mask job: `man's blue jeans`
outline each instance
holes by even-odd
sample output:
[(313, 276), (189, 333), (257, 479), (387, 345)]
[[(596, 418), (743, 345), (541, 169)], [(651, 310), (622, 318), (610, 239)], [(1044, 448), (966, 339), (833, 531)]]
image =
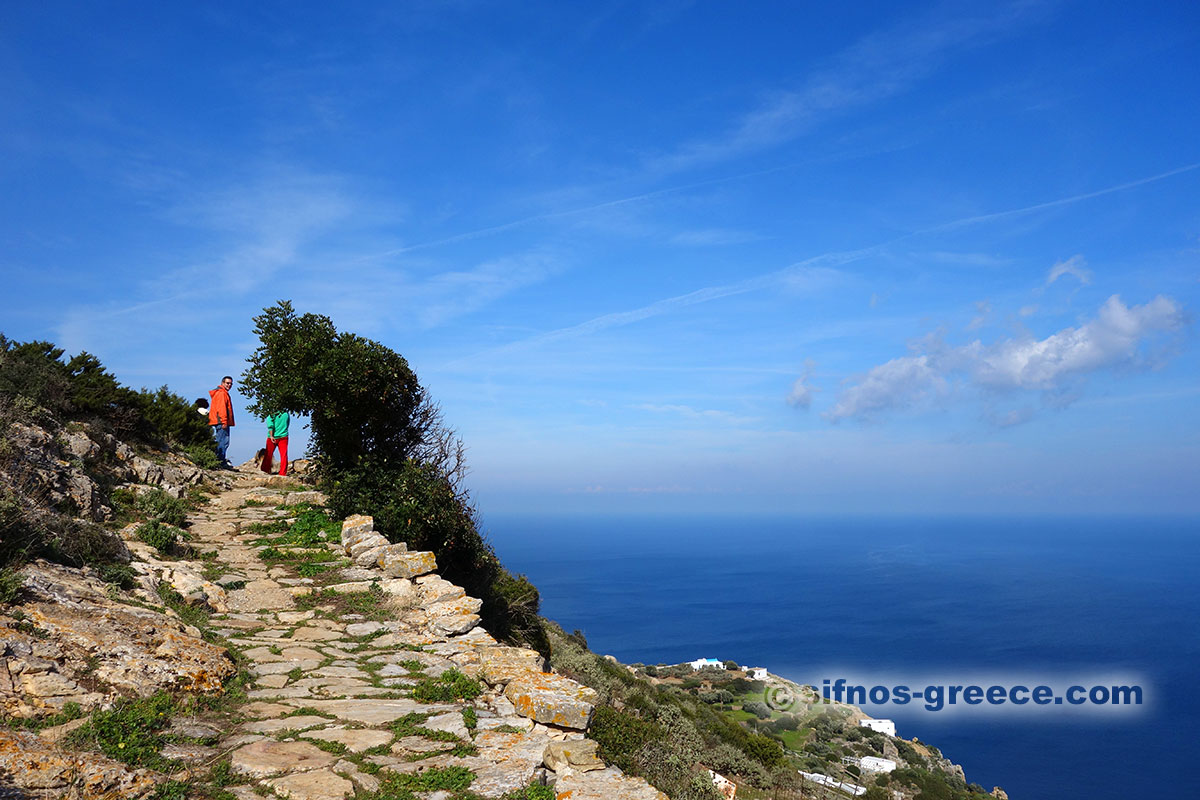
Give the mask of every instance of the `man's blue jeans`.
[(226, 453), (230, 439), (230, 433), (229, 428), (219, 425), (214, 425), (213, 430), (216, 442), (218, 458), (223, 462), (227, 462)]

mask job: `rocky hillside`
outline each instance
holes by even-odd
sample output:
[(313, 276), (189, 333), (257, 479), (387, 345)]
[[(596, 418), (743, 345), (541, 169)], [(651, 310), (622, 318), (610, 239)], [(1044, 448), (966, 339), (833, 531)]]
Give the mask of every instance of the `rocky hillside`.
[[(169, 457), (145, 458), (80, 428), (58, 437), (31, 425), (17, 425), (8, 437), (19, 452), (2, 475), (10, 503), (49, 540), (71, 535), (64, 510), (83, 512), (78, 524), (105, 522), (119, 531), (91, 530), (110, 560), (70, 567), (39, 557), (9, 572), (0, 619), (0, 705), (0, 798), (248, 798), (272, 794), (299, 800), (412, 798), (666, 798), (662, 793), (596, 758), (596, 743), (585, 739), (597, 693), (549, 669), (535, 651), (501, 645), (478, 625), (479, 602), (437, 575), (432, 553), (411, 552), (374, 534), (369, 517), (333, 522), (319, 509), (324, 498), (307, 487), (245, 467), (235, 475), (203, 472)], [(190, 496), (195, 508), (170, 522), (154, 518), (152, 498)], [(149, 508), (152, 512), (119, 527), (113, 521)]]

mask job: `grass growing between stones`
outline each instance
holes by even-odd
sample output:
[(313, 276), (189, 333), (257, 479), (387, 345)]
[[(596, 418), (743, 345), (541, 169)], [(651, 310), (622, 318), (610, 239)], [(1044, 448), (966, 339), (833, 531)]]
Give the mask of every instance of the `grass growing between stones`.
[(283, 715), (284, 718), (303, 716), (315, 716), (327, 719), (336, 719), (336, 715), (329, 712), (324, 711), (311, 707), (305, 706), (296, 709)]
[[(430, 769), (415, 775), (383, 771), (379, 789), (374, 792), (357, 794), (356, 800), (416, 800), (421, 797), (427, 797), (436, 792), (448, 793), (448, 800), (483, 800), (481, 796), (468, 790), (475, 776), (464, 767), (452, 766), (439, 769)], [(555, 800), (556, 795), (552, 788), (536, 784), (506, 794), (499, 800)]]
[(392, 722), (388, 726), (397, 739), (413, 736), (419, 736), (434, 741), (455, 742), (460, 741), (458, 736), (448, 731), (438, 730), (422, 727), (422, 723), (429, 719), (429, 714), (412, 712)]
[(324, 589), (296, 598), (296, 609), (301, 610), (317, 610), (321, 616), (332, 619), (344, 619), (349, 615), (354, 614), (370, 621), (384, 621), (392, 619), (394, 614), (383, 605), (384, 593), (376, 584), (370, 590), (345, 593)]
[(412, 689), (412, 697), (423, 702), (448, 702), (458, 700), (470, 700), (479, 696), (483, 691), (482, 685), (477, 681), (468, 677), (457, 670), (450, 669), (436, 677), (424, 679), (421, 683)]
[(312, 547), (317, 547), (340, 541), (341, 521), (333, 519), (324, 509), (309, 505), (298, 505), (290, 508), (296, 514), (291, 524), (284, 520), (277, 520), (265, 523), (255, 523), (246, 527), (245, 532), (258, 535), (251, 543), (257, 546), (262, 545)]
[(181, 780), (169, 780), (159, 785), (153, 800), (237, 800), (237, 796), (224, 788), (228, 786), (243, 785), (247, 783), (246, 779), (233, 773), (228, 758), (224, 758), (210, 768), (208, 772)]
[(164, 691), (147, 698), (125, 699), (118, 701), (112, 709), (94, 712), (85, 724), (68, 735), (67, 740), (70, 744), (96, 750), (111, 758), (133, 766), (147, 767), (161, 771), (173, 769), (178, 763), (161, 756), (160, 751), (169, 742), (162, 733), (178, 711), (175, 700)]
[(159, 584), (157, 591), (165, 606), (175, 612), (179, 619), (187, 625), (191, 625), (201, 630), (204, 639), (210, 642), (213, 635), (209, 627), (210, 621), (210, 612), (201, 606), (189, 605), (179, 593), (169, 584), (164, 582)]
[(384, 772), (378, 791), (369, 794), (359, 800), (417, 800), (417, 793), (451, 792), (453, 800), (469, 800), (477, 796), (465, 792), (476, 777), (468, 770), (457, 765), (439, 769), (430, 769), (415, 775)]
[(78, 719), (85, 715), (77, 702), (66, 702), (59, 713), (43, 717), (20, 717), (0, 716), (0, 727), (11, 729), (27, 730), (35, 732), (60, 725)]

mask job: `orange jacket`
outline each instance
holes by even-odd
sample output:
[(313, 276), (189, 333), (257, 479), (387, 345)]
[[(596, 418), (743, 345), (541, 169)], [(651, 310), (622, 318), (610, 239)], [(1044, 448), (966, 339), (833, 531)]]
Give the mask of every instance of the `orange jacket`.
[(211, 400), (209, 412), (209, 426), (215, 426), (219, 425), (231, 427), (235, 425), (231, 400), (227, 391), (222, 385), (209, 392)]

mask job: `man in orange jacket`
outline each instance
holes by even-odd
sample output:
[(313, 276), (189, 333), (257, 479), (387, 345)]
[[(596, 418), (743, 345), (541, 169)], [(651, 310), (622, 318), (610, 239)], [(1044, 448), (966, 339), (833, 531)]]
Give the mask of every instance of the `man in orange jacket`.
[(209, 411), (209, 424), (213, 430), (216, 441), (218, 455), (224, 469), (233, 469), (226, 456), (230, 438), (230, 428), (235, 425), (231, 399), (229, 393), (233, 385), (233, 380), (231, 376), (225, 376), (217, 388), (209, 392), (211, 400)]

